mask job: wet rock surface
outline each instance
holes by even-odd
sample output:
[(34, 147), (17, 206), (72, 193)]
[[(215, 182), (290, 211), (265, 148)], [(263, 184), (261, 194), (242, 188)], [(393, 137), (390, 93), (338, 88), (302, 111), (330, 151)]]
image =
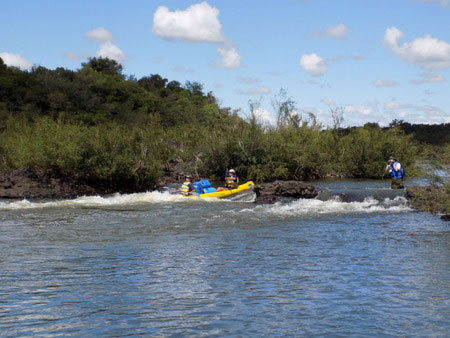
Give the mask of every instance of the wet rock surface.
[(69, 198), (84, 195), (90, 195), (95, 194), (95, 190), (85, 185), (79, 184), (73, 180), (53, 177), (41, 171), (25, 168), (9, 172), (0, 172), (0, 198)]
[[(58, 177), (47, 173), (38, 169), (26, 168), (22, 168), (9, 172), (0, 172), (0, 198), (74, 198), (78, 196), (103, 195), (112, 194), (117, 192), (122, 193), (130, 193), (147, 191), (156, 189), (159, 186), (143, 186), (137, 187), (131, 182), (116, 182), (116, 184), (109, 184), (104, 182), (96, 181), (88, 183), (84, 183), (72, 177)], [(173, 161), (164, 168), (159, 184), (161, 186), (181, 181), (184, 177), (186, 171), (181, 161)]]
[(255, 203), (262, 204), (270, 204), (275, 203), (284, 199), (294, 199), (305, 198), (309, 199), (317, 197), (318, 193), (317, 189), (313, 186), (300, 181), (276, 181), (268, 183), (255, 186), (254, 190), (256, 195)]
[(409, 201), (412, 208), (423, 211), (429, 212), (434, 214), (438, 213), (442, 213), (441, 219), (448, 221), (450, 220), (450, 195), (447, 193), (440, 187), (436, 185), (430, 185), (428, 186), (418, 186), (408, 187), (406, 191), (406, 197)]

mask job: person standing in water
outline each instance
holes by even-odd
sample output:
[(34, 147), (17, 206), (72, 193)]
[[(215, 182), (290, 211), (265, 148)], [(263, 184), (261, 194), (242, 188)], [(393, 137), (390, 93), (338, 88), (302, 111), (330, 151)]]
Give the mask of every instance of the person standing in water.
[(390, 174), (391, 178), (391, 189), (404, 189), (403, 180), (404, 174), (404, 170), (400, 163), (400, 162), (397, 161), (395, 157), (390, 157), (388, 161), (388, 163), (385, 169)]

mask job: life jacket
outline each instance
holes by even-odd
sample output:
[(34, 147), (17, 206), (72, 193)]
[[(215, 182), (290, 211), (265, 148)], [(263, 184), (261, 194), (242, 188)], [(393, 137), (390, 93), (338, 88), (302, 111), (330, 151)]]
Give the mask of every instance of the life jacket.
[(188, 196), (191, 189), (190, 190), (190, 185), (193, 183), (189, 182), (184, 182), (181, 188), (181, 192), (184, 196)]
[(389, 166), (390, 174), (393, 179), (403, 179), (404, 175), (405, 175), (404, 170), (402, 165), (400, 169), (401, 170), (395, 171), (394, 168), (397, 164), (401, 164), (399, 162), (395, 162), (393, 165)]
[(237, 179), (238, 181), (237, 177), (227, 177), (226, 180), (226, 187), (229, 188), (237, 188), (238, 186)]

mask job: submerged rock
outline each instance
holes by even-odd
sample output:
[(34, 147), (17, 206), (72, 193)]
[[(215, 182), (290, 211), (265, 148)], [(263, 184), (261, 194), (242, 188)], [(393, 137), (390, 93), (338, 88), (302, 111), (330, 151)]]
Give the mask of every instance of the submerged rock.
[(309, 199), (314, 198), (318, 195), (318, 192), (314, 186), (305, 183), (300, 181), (280, 181), (276, 181), (255, 186), (254, 190), (256, 195), (255, 203), (262, 204), (268, 204), (275, 203), (281, 199), (290, 198), (305, 198)]

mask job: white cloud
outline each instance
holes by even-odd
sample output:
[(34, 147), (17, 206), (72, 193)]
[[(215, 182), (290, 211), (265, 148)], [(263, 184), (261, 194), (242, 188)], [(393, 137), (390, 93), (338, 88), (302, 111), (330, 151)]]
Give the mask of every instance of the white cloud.
[(406, 61), (415, 64), (419, 65), (426, 69), (445, 69), (450, 67), (450, 44), (444, 41), (434, 38), (429, 35), (416, 39), (410, 42), (406, 42), (400, 45), (397, 41), (405, 35), (397, 27), (391, 27), (386, 29), (383, 41), (386, 48)]
[(165, 39), (179, 39), (190, 42), (227, 42), (223, 34), (221, 24), (218, 18), (219, 10), (211, 6), (205, 1), (204, 2), (192, 5), (185, 10), (178, 10), (171, 12), (166, 6), (159, 6), (154, 14), (152, 32)]
[(417, 0), (418, 2), (425, 3), (431, 3), (435, 2), (440, 4), (443, 7), (448, 7), (450, 3), (450, 0)]
[(182, 73), (195, 73), (194, 69), (188, 68), (185, 67), (180, 65), (181, 66), (177, 66), (173, 69), (177, 72)]
[(333, 26), (328, 27), (325, 32), (325, 35), (332, 38), (337, 40), (341, 40), (345, 38), (345, 37), (349, 32), (348, 28), (344, 24), (340, 23), (340, 24)]
[(282, 75), (283, 75), (283, 73), (279, 71), (270, 71), (268, 72), (267, 73), (267, 74), (273, 77), (278, 77)]
[(256, 78), (248, 77), (242, 77), (238, 76), (236, 79), (236, 81), (241, 83), (248, 84), (254, 84), (260, 82), (260, 79)]
[(214, 65), (227, 68), (235, 69), (241, 66), (241, 57), (228, 39), (224, 35), (222, 31), (222, 26), (218, 17), (220, 12), (217, 8), (210, 6), (206, 1), (189, 6), (186, 10), (176, 10), (171, 12), (166, 6), (159, 6), (154, 14), (152, 32), (164, 39), (169, 40), (180, 40), (193, 43), (217, 43), (222, 45), (216, 49), (218, 53), (222, 58), (221, 62), (214, 63)]
[(326, 61), (318, 55), (314, 53), (310, 54), (303, 54), (300, 58), (300, 64), (304, 69), (308, 73), (313, 76), (320, 76), (327, 72), (328, 69)]
[(334, 100), (328, 97), (325, 97), (325, 98), (321, 100), (321, 102), (329, 106), (334, 106), (335, 104)]
[(385, 80), (379, 79), (372, 82), (372, 84), (376, 87), (393, 87), (398, 85), (398, 83), (394, 81), (389, 80)]
[(241, 57), (236, 51), (235, 48), (231, 47), (219, 47), (218, 46), (217, 51), (222, 57), (222, 61), (218, 64), (226, 68), (230, 68), (235, 69), (240, 67), (240, 63)]
[(364, 105), (348, 105), (344, 107), (344, 113), (366, 115), (366, 116), (371, 114), (373, 110), (369, 107)]
[(276, 119), (272, 114), (271, 116), (270, 112), (264, 109), (259, 108), (255, 110), (254, 113), (258, 120), (262, 122), (263, 124), (275, 126), (276, 124)]
[(5, 52), (0, 52), (0, 56), (3, 60), (6, 65), (10, 66), (17, 67), (23, 70), (28, 69), (30, 69), (33, 65), (32, 63), (20, 55), (18, 54), (9, 53)]
[(430, 105), (422, 105), (410, 103), (400, 103), (394, 100), (384, 103), (384, 108), (391, 116), (395, 114), (403, 118), (407, 117), (410, 122), (417, 123), (433, 124), (434, 123), (438, 124), (443, 123), (450, 123), (450, 114), (443, 111), (438, 107)]
[[(112, 33), (111, 33), (104, 28), (100, 27), (89, 31), (84, 36), (92, 42), (101, 43), (99, 49), (96, 53), (96, 57), (100, 57), (107, 58), (114, 60), (121, 64), (123, 64), (126, 57), (125, 53), (115, 44), (113, 42), (115, 38)], [(67, 58), (74, 61), (78, 61), (83, 60), (91, 56), (91, 52), (86, 52), (79, 54), (72, 52), (67, 52), (63, 54)]]
[(265, 95), (270, 93), (271, 91), (269, 87), (265, 86), (261, 86), (259, 87), (255, 87), (245, 91), (239, 89), (235, 91), (236, 94), (243, 95)]
[(126, 57), (125, 53), (116, 45), (114, 44), (110, 41), (105, 41), (107, 42), (102, 43), (99, 50), (97, 51), (96, 56), (99, 57), (106, 57), (116, 61), (122, 65)]
[(339, 23), (341, 24), (338, 24), (333, 26), (329, 26), (325, 31), (321, 32), (315, 32), (313, 33), (313, 37), (328, 37), (337, 40), (342, 40), (348, 35), (350, 31), (349, 30), (345, 24)]
[(108, 31), (104, 28), (102, 27), (98, 27), (98, 28), (91, 30), (86, 33), (85, 32), (85, 37), (89, 39), (90, 41), (95, 42), (101, 42), (114, 41), (114, 36)]
[(428, 83), (441, 83), (446, 81), (446, 78), (438, 74), (428, 73), (424, 73), (420, 74), (420, 76), (422, 78), (411, 80), (411, 83), (414, 84), (418, 85)]
[(367, 59), (367, 56), (363, 55), (352, 55), (351, 57), (353, 60), (362, 61)]
[(69, 59), (75, 61), (81, 61), (86, 59), (91, 55), (89, 52), (81, 53), (83, 54), (78, 54), (71, 52), (67, 52), (63, 54), (65, 55), (64, 56)]

